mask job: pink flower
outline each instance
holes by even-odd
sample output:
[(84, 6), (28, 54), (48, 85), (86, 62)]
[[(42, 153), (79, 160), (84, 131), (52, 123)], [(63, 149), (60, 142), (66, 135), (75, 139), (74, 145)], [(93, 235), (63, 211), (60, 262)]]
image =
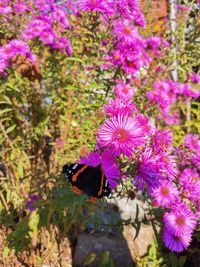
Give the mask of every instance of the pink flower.
[(134, 179), (134, 183), (138, 188), (140, 190), (144, 191), (145, 187), (146, 188), (148, 192), (152, 192), (153, 188), (158, 187), (160, 183), (160, 181), (164, 179), (162, 172), (160, 161), (160, 155), (155, 155), (151, 149), (147, 147), (140, 155), (137, 164), (138, 165), (137, 174), (135, 178)]
[(5, 15), (9, 14), (12, 10), (11, 6), (9, 5), (10, 3), (9, 2), (11, 1), (7, 0), (0, 0), (0, 14), (4, 14)]
[(9, 65), (7, 61), (1, 58), (0, 59), (0, 74), (3, 75), (5, 74), (5, 71), (6, 69)]
[(47, 0), (49, 1), (43, 0), (34, 0), (34, 3), (39, 10), (43, 12), (44, 11), (48, 11), (50, 7), (51, 4), (53, 4), (54, 0)]
[(199, 199), (200, 193), (200, 176), (195, 170), (188, 168), (187, 168), (183, 170), (179, 178), (179, 182), (182, 187), (183, 193), (185, 195), (191, 200), (195, 200)]
[(20, 13), (22, 13), (31, 8), (26, 4), (23, 2), (19, 0), (18, 1), (14, 6), (14, 11)]
[(161, 45), (163, 40), (162, 39), (161, 37), (149, 37), (147, 40), (147, 46), (152, 49), (159, 49)]
[(79, 6), (82, 11), (88, 11), (86, 12), (91, 11), (102, 12), (106, 12), (107, 10), (106, 2), (103, 0), (80, 0), (79, 2)]
[(177, 4), (176, 6), (177, 10), (185, 12), (188, 12), (192, 9), (188, 6), (184, 5), (179, 5)]
[(27, 43), (21, 40), (15, 39), (11, 41), (10, 44), (11, 49), (13, 50), (16, 55), (19, 54), (25, 55), (30, 52), (30, 49)]
[(141, 39), (141, 38), (136, 28), (133, 25), (129, 24), (131, 23), (127, 20), (123, 21), (119, 21), (115, 24), (113, 32), (117, 35), (118, 40), (127, 43), (125, 44), (130, 44), (135, 43), (139, 40), (137, 39)]
[(144, 131), (142, 127), (141, 127), (136, 119), (127, 116), (119, 115), (116, 117), (114, 117), (106, 120), (104, 124), (99, 128), (98, 135), (98, 141), (101, 147), (104, 147), (112, 150), (115, 156), (119, 156), (120, 154), (121, 153), (128, 157), (131, 157), (134, 148), (144, 144), (145, 140)]
[(189, 148), (191, 150), (196, 150), (200, 149), (200, 139), (198, 135), (196, 134), (187, 134), (184, 139), (185, 146)]
[(117, 181), (119, 180), (120, 176), (120, 171), (112, 154), (107, 150), (106, 149), (102, 155), (101, 155), (99, 150), (94, 152), (93, 152), (88, 155), (87, 156), (80, 159), (79, 162), (81, 164), (85, 164), (89, 166), (96, 167), (99, 165), (101, 165), (101, 167), (107, 179), (111, 189), (114, 189), (117, 185)]
[(180, 206), (179, 203), (175, 203), (174, 206), (170, 212), (166, 212), (164, 215), (163, 219), (166, 229), (171, 233), (176, 236), (187, 235), (192, 233), (196, 227), (197, 221), (196, 215), (192, 212), (186, 204), (183, 203), (182, 202)]
[(188, 235), (183, 234), (180, 236), (176, 236), (171, 233), (171, 232), (166, 229), (164, 229), (163, 238), (163, 240), (167, 248), (168, 248), (172, 251), (177, 252), (181, 252), (188, 247), (192, 239), (191, 238), (191, 234), (186, 234)]
[(117, 98), (112, 101), (108, 103), (110, 104), (104, 106), (104, 108), (107, 114), (111, 116), (125, 115), (130, 116), (131, 116), (137, 112), (138, 112), (137, 108), (136, 107), (132, 101), (128, 99), (123, 99)]
[(135, 90), (128, 84), (121, 80), (119, 80), (118, 79), (117, 84), (114, 89), (115, 93), (117, 96), (117, 97), (121, 98), (125, 98), (130, 99), (134, 96), (135, 92)]
[(161, 152), (165, 152), (171, 149), (172, 147), (172, 132), (169, 130), (156, 130), (152, 136), (151, 140), (154, 151)]
[(0, 57), (6, 60), (8, 60), (12, 58), (14, 55), (15, 57), (15, 52), (12, 48), (10, 43), (5, 45), (1, 47), (0, 48)]
[(65, 143), (62, 139), (58, 138), (57, 138), (55, 143), (55, 147), (58, 148), (62, 148), (65, 144)]
[(199, 97), (200, 95), (200, 91), (192, 87), (188, 84), (185, 84), (183, 90), (184, 88), (183, 95), (191, 97), (195, 99)]
[(164, 207), (169, 207), (170, 203), (176, 199), (179, 194), (178, 190), (174, 183), (170, 182), (166, 180), (162, 181), (161, 181), (159, 186), (153, 189), (153, 191), (151, 194), (154, 198), (154, 199), (158, 205), (160, 205)]
[(196, 84), (199, 84), (200, 82), (200, 75), (199, 75), (195, 73), (192, 73), (188, 74), (188, 77), (190, 81)]

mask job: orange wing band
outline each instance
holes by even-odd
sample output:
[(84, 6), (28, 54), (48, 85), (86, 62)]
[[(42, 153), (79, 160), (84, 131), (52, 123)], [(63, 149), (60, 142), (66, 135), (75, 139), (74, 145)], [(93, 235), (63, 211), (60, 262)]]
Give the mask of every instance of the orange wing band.
[(102, 194), (104, 181), (104, 176), (105, 176), (103, 172), (102, 174), (101, 181), (101, 185), (99, 190), (98, 195), (99, 196)]
[(74, 186), (72, 186), (71, 189), (72, 192), (78, 195), (80, 195), (84, 194), (84, 191), (79, 189), (78, 187)]
[(90, 196), (89, 200), (91, 200), (89, 201), (95, 204), (97, 203), (98, 199), (98, 198)]
[(78, 171), (77, 170), (77, 174), (76, 172), (72, 177), (72, 181), (75, 182), (76, 182), (77, 179), (79, 174), (83, 172), (83, 171), (89, 166), (85, 165)]

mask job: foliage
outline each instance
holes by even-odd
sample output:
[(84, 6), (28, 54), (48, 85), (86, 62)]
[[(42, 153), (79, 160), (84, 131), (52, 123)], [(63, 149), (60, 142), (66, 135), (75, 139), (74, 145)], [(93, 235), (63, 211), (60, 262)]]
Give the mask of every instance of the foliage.
[[(98, 128), (104, 123), (106, 113), (103, 107), (113, 99), (117, 90), (112, 89), (122, 81), (134, 89), (135, 94), (133, 98), (139, 114), (147, 117), (149, 122), (146, 129), (152, 125), (161, 130), (171, 129), (173, 133), (173, 143), (176, 148), (183, 148), (186, 133), (200, 133), (200, 121), (199, 85), (187, 75), (198, 72), (199, 58), (199, 10), (194, 1), (178, 1), (191, 10), (181, 9), (176, 19), (178, 31), (171, 33), (170, 22), (159, 32), (155, 34), (155, 21), (147, 17), (147, 28), (142, 27), (145, 22), (138, 8), (137, 13), (139, 20), (134, 22), (138, 31), (137, 42), (141, 45), (135, 44), (134, 65), (127, 54), (127, 47), (120, 47), (123, 40), (119, 40), (118, 17), (112, 14), (96, 10), (83, 10), (77, 10), (76, 1), (53, 2), (46, 15), (41, 4), (34, 1), (24, 2), (25, 8), (18, 6), (18, 1), (5, 1), (0, 8), (0, 54), (3, 59), (0, 58), (0, 149), (0, 223), (9, 232), (4, 252), (4, 258), (13, 250), (20, 258), (22, 251), (26, 251), (28, 258), (40, 242), (39, 238), (46, 230), (50, 232), (55, 228), (54, 236), (60, 236), (73, 232), (74, 236), (85, 227), (88, 221), (84, 214), (86, 209), (95, 209), (86, 196), (77, 197), (72, 193), (61, 172), (62, 166), (67, 163), (73, 163), (96, 148)], [(163, 255), (156, 241), (149, 250), (148, 256), (138, 261), (138, 266), (184, 266), (185, 256), (176, 257), (173, 253)], [(137, 176), (139, 161), (138, 155), (143, 155), (147, 144), (142, 149), (139, 147), (136, 154), (128, 158), (123, 155), (116, 155), (116, 162), (124, 175), (131, 179)], [(173, 90), (166, 98), (169, 103), (167, 112), (161, 100), (155, 99), (156, 82), (168, 82)], [(40, 35), (29, 38), (24, 37), (30, 27), (32, 33), (37, 34), (31, 23), (37, 20), (45, 28), (48, 23), (48, 28), (54, 39), (50, 42), (47, 36)], [(3, 54), (13, 40), (23, 40), (27, 53), (19, 52), (4, 60)], [(137, 185), (121, 178), (121, 174), (120, 179), (121, 186), (119, 196), (123, 197), (127, 193), (126, 186), (136, 191)], [(108, 251), (101, 255), (99, 266), (113, 266), (113, 261)], [(145, 199), (150, 202), (149, 209), (160, 221), (162, 215), (157, 216), (152, 203), (153, 196), (146, 189), (143, 193)], [(120, 225), (133, 224), (138, 234), (140, 223), (128, 221)], [(178, 72), (178, 81), (172, 80), (171, 74), (174, 70)], [(123, 57), (123, 62), (118, 63), (116, 51)], [(90, 255), (85, 264), (92, 262), (95, 257)], [(157, 45), (149, 38), (156, 36)], [(9, 6), (14, 12), (6, 11)], [(175, 184), (181, 187), (176, 178)], [(148, 97), (153, 91), (153, 98)], [(175, 93), (176, 88), (182, 89)], [(179, 121), (175, 120), (178, 113)]]

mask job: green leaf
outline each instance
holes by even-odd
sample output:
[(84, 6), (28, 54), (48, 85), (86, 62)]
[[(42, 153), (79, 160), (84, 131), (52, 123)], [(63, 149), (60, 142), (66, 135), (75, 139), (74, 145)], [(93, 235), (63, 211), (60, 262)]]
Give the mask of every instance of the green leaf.
[(187, 259), (187, 257), (185, 256), (180, 256), (178, 263), (178, 266), (180, 267), (184, 267), (185, 263)]
[(102, 253), (101, 252), (100, 259), (98, 265), (98, 267), (114, 267), (114, 262), (110, 254), (110, 251), (106, 251)]
[(65, 90), (77, 90), (80, 89), (72, 85), (66, 85), (68, 86), (62, 88)]
[(5, 258), (9, 256), (10, 252), (10, 248), (6, 246), (3, 251), (3, 258)]
[(96, 254), (94, 253), (90, 253), (84, 262), (84, 266), (87, 266), (94, 262), (96, 258)]
[(5, 108), (7, 109), (0, 110), (0, 115), (1, 115), (8, 112), (12, 111), (12, 108)]
[(33, 211), (31, 214), (28, 225), (29, 225), (29, 228), (31, 232), (36, 232), (38, 231), (39, 215), (37, 212), (38, 211)]
[(83, 63), (84, 61), (82, 59), (74, 57), (69, 57), (68, 56), (67, 61), (73, 61)]
[(21, 178), (25, 177), (24, 176), (24, 172), (23, 161), (20, 160), (18, 163), (18, 169), (17, 167), (19, 176)]
[(11, 126), (7, 129), (6, 128), (6, 132), (7, 134), (11, 132), (16, 128), (16, 124), (15, 124)]

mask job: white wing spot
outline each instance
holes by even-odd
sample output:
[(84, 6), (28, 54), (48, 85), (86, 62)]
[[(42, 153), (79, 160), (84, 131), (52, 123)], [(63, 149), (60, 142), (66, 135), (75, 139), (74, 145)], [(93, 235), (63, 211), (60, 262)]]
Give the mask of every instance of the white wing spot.
[(73, 169), (76, 169), (78, 165), (79, 164), (75, 164), (73, 167)]

